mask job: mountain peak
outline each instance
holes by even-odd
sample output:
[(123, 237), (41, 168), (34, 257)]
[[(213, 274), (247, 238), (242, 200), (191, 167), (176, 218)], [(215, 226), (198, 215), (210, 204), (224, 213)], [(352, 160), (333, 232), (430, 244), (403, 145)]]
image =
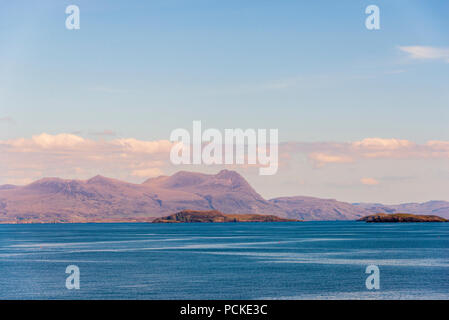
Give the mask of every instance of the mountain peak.
[[(29, 190), (33, 190), (40, 193), (47, 193), (45, 192), (55, 193), (74, 188), (79, 188), (81, 184), (79, 180), (71, 180), (51, 177), (47, 177), (38, 180), (30, 184), (23, 187), (24, 189)], [(19, 187), (14, 190), (20, 189)]]
[(160, 176), (149, 178), (145, 180), (142, 184), (148, 184), (156, 182), (160, 182), (165, 180), (170, 177), (165, 175), (160, 175)]
[(202, 173), (191, 172), (185, 171), (179, 171), (166, 179), (162, 179), (163, 184), (165, 187), (176, 188), (181, 188), (190, 187), (198, 185), (202, 183), (210, 176)]
[(101, 175), (97, 175), (87, 180), (87, 182), (88, 184), (93, 183), (109, 182), (112, 179), (108, 178), (107, 178)]
[(49, 186), (50, 185), (63, 184), (69, 181), (70, 180), (65, 180), (60, 178), (54, 177), (45, 177), (31, 183), (25, 186), (28, 187)]
[(217, 177), (226, 178), (243, 178), (238, 172), (231, 170), (224, 169), (222, 170), (216, 174)]
[(130, 184), (128, 183), (117, 179), (105, 177), (101, 175), (96, 175), (85, 182), (89, 185), (117, 185)]

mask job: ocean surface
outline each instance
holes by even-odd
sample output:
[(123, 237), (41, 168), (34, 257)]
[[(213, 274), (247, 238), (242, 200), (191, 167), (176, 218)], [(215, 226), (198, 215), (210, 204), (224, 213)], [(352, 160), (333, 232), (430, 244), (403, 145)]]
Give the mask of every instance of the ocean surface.
[[(289, 222), (283, 223), (172, 224), (127, 223), (115, 224), (66, 224), (0, 225), (0, 299), (449, 299), (449, 223), (371, 224), (360, 222)], [(77, 265), (80, 271), (80, 289), (67, 290), (65, 268), (70, 265)], [(366, 289), (366, 266), (375, 264), (379, 267), (380, 290)]]

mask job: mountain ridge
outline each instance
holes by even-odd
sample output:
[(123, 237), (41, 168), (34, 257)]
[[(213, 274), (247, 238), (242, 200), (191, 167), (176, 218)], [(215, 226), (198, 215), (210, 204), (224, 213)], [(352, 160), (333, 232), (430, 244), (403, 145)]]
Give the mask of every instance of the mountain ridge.
[(432, 211), (437, 211), (440, 216), (449, 215), (449, 202), (441, 201), (432, 201), (421, 204), (404, 204), (396, 206), (387, 206), (380, 204), (352, 204), (335, 200), (301, 196), (285, 197), (265, 199), (237, 172), (229, 170), (223, 170), (215, 174), (209, 174), (180, 171), (170, 176), (162, 176), (148, 179), (140, 185), (98, 175), (86, 180), (51, 178), (43, 178), (24, 186), (16, 186), (6, 185), (0, 186), (0, 223), (35, 222), (71, 222), (148, 221), (184, 210), (218, 210), (226, 214), (252, 214), (275, 215), (284, 218), (306, 220), (355, 220), (370, 214), (397, 210), (404, 212), (404, 205), (415, 211), (423, 210), (419, 214), (437, 214)]

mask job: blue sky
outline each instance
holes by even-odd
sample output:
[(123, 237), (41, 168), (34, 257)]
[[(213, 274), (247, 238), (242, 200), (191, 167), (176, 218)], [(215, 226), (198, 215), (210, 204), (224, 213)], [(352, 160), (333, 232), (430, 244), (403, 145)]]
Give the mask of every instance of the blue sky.
[[(18, 1), (0, 3), (0, 120), (0, 140), (26, 138), (43, 133), (53, 134), (70, 133), (92, 139), (134, 138), (144, 140), (164, 140), (175, 127), (191, 128), (193, 120), (201, 120), (206, 128), (278, 128), (281, 141), (321, 142), (326, 141), (344, 142), (359, 141), (369, 137), (405, 139), (421, 145), (430, 140), (449, 141), (449, 64), (444, 55), (449, 45), (449, 1), (386, 1), (195, 1)], [(65, 7), (71, 4), (79, 5), (81, 13), (81, 30), (70, 31), (65, 28)], [(365, 9), (370, 3), (380, 6), (381, 30), (370, 31), (365, 28)], [(399, 47), (428, 47), (444, 53), (442, 58), (417, 58)], [(308, 192), (341, 196), (330, 187)], [(305, 191), (283, 186), (280, 190)], [(385, 198), (383, 194), (373, 194), (369, 197)], [(5, 175), (0, 183), (10, 180)], [(430, 168), (436, 164), (425, 162)]]

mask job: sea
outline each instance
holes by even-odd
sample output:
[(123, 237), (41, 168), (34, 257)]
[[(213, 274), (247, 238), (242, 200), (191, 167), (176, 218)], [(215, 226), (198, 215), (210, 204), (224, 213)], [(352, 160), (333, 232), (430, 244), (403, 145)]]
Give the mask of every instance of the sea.
[(358, 299), (449, 299), (449, 223), (370, 223), (350, 221), (330, 222), (230, 223), (153, 224), (149, 223), (57, 224), (34, 224), (0, 225), (0, 299), (156, 299)]

